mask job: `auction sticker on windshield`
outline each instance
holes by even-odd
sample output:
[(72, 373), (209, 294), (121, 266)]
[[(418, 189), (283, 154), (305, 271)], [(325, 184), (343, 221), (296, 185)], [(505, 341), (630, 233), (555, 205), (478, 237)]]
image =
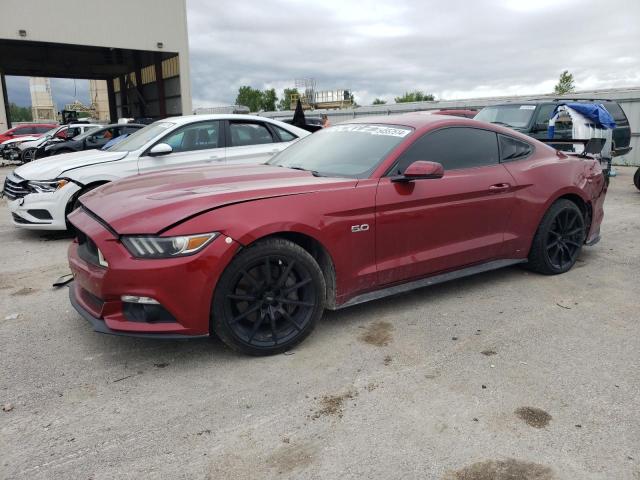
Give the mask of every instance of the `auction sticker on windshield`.
[(397, 137), (404, 137), (411, 133), (411, 129), (408, 129), (393, 127), (377, 125), (351, 124), (347, 124), (343, 125), (337, 125), (326, 130), (328, 132), (352, 132), (363, 133), (373, 135), (377, 135)]

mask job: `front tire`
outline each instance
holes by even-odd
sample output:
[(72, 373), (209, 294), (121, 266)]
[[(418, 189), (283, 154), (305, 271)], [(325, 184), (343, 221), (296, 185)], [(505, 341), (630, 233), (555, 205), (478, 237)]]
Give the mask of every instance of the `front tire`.
[(74, 228), (68, 220), (67, 217), (75, 210), (80, 207), (80, 203), (79, 198), (83, 195), (105, 184), (105, 183), (94, 184), (84, 188), (75, 194), (70, 200), (67, 205), (65, 216), (66, 223), (68, 231), (74, 233)]
[(638, 168), (635, 173), (633, 179), (635, 187), (639, 190), (640, 190), (640, 168)]
[(308, 252), (293, 242), (278, 237), (260, 241), (240, 252), (230, 263), (221, 276), (215, 291), (212, 308), (211, 329), (224, 343), (234, 350), (254, 356), (270, 355), (284, 352), (304, 340), (312, 331), (323, 312), (326, 292), (325, 280), (318, 264)]
[(37, 149), (35, 148), (26, 148), (22, 153), (22, 155), (21, 159), (22, 163), (28, 163), (34, 160), (35, 160), (36, 156)]
[(543, 274), (550, 275), (565, 273), (573, 267), (579, 255), (586, 236), (584, 217), (579, 207), (570, 200), (560, 199), (553, 204), (545, 214), (534, 237), (527, 264), (529, 269)]

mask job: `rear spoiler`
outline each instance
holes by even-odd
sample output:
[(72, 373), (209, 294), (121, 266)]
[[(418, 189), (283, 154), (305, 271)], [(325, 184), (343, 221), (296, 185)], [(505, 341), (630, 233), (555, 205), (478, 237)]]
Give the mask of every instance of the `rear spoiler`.
[(597, 155), (601, 154), (603, 148), (607, 140), (603, 138), (592, 138), (587, 140), (585, 139), (564, 139), (560, 140), (554, 139), (538, 139), (542, 142), (551, 145), (549, 146), (558, 145), (579, 144), (583, 144), (585, 147), (583, 151), (580, 155), (585, 157), (589, 155)]

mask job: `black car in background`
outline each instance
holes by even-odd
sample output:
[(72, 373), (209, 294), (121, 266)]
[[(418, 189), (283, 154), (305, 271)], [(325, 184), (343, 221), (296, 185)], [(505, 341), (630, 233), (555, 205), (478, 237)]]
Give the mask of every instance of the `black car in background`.
[(49, 144), (38, 149), (34, 158), (40, 158), (53, 155), (102, 148), (107, 142), (124, 134), (131, 134), (147, 125), (129, 123), (127, 124), (114, 124), (89, 131), (70, 140), (58, 143)]
[[(295, 125), (296, 126), (312, 133), (321, 130), (323, 127), (323, 121), (321, 117), (317, 116), (305, 116), (305, 125)], [(280, 118), (276, 119), (284, 122), (288, 124), (294, 125), (294, 122), (293, 118), (284, 119)]]
[[(570, 102), (579, 102), (598, 103), (602, 104), (615, 120), (616, 126), (612, 133), (613, 147), (613, 156), (620, 156), (630, 152), (631, 129), (626, 114), (617, 102), (605, 99), (576, 99), (561, 98), (550, 100), (542, 100), (538, 99), (487, 106), (480, 111), (473, 119), (504, 125), (534, 138), (543, 140), (547, 139), (547, 131), (552, 113), (559, 104)], [(569, 139), (573, 136), (571, 128), (563, 128), (563, 124), (557, 123), (555, 129), (554, 139)]]

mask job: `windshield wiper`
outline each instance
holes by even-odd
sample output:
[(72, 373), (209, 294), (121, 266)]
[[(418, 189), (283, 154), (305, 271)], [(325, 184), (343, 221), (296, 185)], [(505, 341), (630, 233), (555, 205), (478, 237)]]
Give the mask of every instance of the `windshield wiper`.
[(297, 170), (306, 171), (310, 172), (313, 176), (317, 177), (321, 177), (322, 175), (318, 172), (314, 170), (310, 170), (303, 168), (299, 166), (287, 166), (289, 167), (284, 167), (287, 168)]

